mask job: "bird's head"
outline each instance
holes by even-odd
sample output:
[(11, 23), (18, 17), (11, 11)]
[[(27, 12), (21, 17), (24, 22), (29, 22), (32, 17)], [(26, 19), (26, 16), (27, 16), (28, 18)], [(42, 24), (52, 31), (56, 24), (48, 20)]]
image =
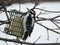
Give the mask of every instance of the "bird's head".
[(36, 12), (32, 9), (31, 8), (30, 13), (35, 16), (36, 14)]
[(35, 20), (35, 17), (36, 13), (34, 9), (32, 9), (31, 8), (30, 13)]
[(27, 7), (27, 9), (30, 14), (34, 19), (35, 21), (35, 17), (36, 13), (34, 9), (30, 9), (30, 11)]

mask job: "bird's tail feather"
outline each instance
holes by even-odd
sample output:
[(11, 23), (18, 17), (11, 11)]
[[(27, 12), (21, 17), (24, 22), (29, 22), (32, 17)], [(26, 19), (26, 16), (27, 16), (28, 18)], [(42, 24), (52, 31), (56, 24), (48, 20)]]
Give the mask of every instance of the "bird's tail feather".
[(26, 40), (28, 36), (28, 33), (26, 31), (23, 37), (23, 40)]

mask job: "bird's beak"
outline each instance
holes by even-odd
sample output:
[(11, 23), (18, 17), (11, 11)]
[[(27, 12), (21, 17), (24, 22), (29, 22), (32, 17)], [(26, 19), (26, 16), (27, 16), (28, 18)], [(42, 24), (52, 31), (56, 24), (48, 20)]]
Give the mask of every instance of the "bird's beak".
[(25, 8), (29, 11), (30, 11), (27, 7)]

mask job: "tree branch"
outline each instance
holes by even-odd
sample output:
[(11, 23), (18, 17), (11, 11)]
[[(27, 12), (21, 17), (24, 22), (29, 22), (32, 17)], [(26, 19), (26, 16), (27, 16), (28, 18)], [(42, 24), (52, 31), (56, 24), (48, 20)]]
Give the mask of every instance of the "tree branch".
[(39, 8), (34, 8), (40, 10), (47, 12), (54, 13), (60, 13), (60, 11), (52, 11), (46, 10)]
[(36, 23), (38, 24), (46, 29), (47, 29), (58, 34), (60, 34), (60, 32), (54, 31), (54, 30), (47, 27), (37, 22)]
[(5, 24), (10, 24), (10, 21), (4, 21), (0, 20), (0, 25)]
[(12, 39), (2, 38), (0, 36), (0, 40), (4, 41), (13, 42), (21, 44), (21, 43), (24, 44), (35, 45), (60, 45), (60, 43), (39, 43), (35, 44), (35, 43), (24, 42)]

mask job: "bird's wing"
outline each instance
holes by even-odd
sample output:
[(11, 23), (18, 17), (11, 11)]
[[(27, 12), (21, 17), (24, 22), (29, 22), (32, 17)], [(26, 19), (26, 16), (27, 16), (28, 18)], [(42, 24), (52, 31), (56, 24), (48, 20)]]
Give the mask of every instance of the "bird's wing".
[(23, 24), (24, 32), (26, 32), (26, 24), (28, 13), (25, 17), (24, 15)]

